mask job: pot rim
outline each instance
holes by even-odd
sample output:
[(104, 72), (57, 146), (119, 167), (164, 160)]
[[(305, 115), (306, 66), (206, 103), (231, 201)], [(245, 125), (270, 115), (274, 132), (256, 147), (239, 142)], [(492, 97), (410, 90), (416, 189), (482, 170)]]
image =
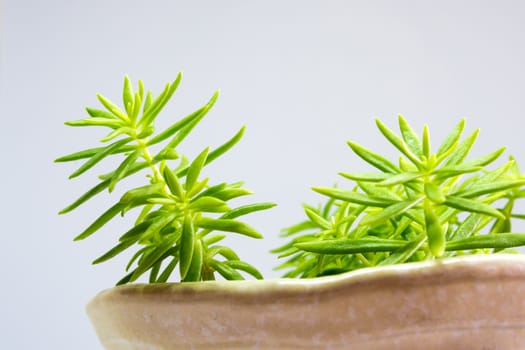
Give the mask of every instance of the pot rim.
[(272, 278), (260, 280), (222, 280), (195, 282), (169, 282), (156, 284), (136, 283), (112, 287), (100, 292), (94, 299), (98, 299), (113, 294), (140, 294), (152, 292), (157, 293), (171, 291), (177, 293), (193, 292), (197, 293), (216, 292), (239, 293), (243, 294), (282, 291), (287, 291), (291, 292), (314, 288), (318, 290), (329, 289), (335, 285), (359, 283), (391, 278), (406, 278), (439, 273), (445, 274), (462, 271), (471, 275), (478, 275), (491, 271), (500, 275), (504, 274), (509, 276), (520, 275), (525, 276), (525, 255), (519, 254), (479, 254), (425, 261), (375, 267), (369, 267), (334, 275), (303, 279), (295, 278)]

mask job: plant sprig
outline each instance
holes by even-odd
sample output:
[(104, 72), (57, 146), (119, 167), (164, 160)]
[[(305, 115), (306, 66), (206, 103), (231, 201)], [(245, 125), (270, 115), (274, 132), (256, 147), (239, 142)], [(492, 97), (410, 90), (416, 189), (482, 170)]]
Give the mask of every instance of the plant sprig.
[(364, 267), (394, 264), (467, 254), (474, 254), (498, 252), (511, 252), (508, 248), (525, 245), (525, 234), (511, 233), (511, 219), (525, 217), (514, 212), (515, 201), (524, 196), (525, 177), (520, 172), (516, 162), (512, 157), (504, 164), (492, 170), (486, 168), (502, 155), (504, 147), (483, 156), (467, 160), (468, 155), (478, 135), (479, 129), (461, 140), (466, 120), (461, 120), (445, 139), (436, 151), (432, 151), (429, 128), (425, 125), (421, 138), (404, 118), (399, 116), (399, 135), (377, 119), (376, 124), (380, 132), (400, 153), (399, 162), (394, 162), (350, 140), (347, 144), (355, 154), (378, 171), (365, 173), (339, 173), (354, 184), (350, 189), (330, 187), (313, 187), (314, 191), (329, 198), (325, 205), (319, 208), (303, 205), (308, 219), (283, 231), (283, 236), (292, 238), (288, 243), (274, 250), (281, 258), (288, 259), (277, 268), (287, 270), (286, 277), (312, 277), (349, 271)]
[[(66, 125), (78, 127), (90, 126), (107, 127), (111, 131), (101, 140), (106, 146), (90, 148), (58, 158), (55, 162), (85, 161), (69, 177), (76, 178), (110, 156), (121, 156), (124, 160), (112, 171), (100, 176), (100, 182), (59, 213), (68, 213), (106, 189), (111, 193), (121, 180), (146, 169), (150, 170), (148, 184), (127, 190), (117, 202), (103, 213), (74, 239), (81, 240), (90, 236), (119, 214), (124, 215), (132, 209), (141, 208), (134, 225), (120, 237), (118, 242), (113, 248), (94, 260), (94, 265), (106, 261), (132, 247), (138, 248), (126, 267), (127, 274), (116, 284), (131, 283), (149, 271), (149, 283), (166, 282), (178, 266), (181, 281), (214, 280), (216, 272), (228, 280), (244, 278), (240, 271), (261, 279), (261, 274), (255, 267), (241, 260), (231, 248), (217, 244), (227, 236), (223, 232), (231, 232), (254, 238), (263, 238), (259, 232), (242, 221), (237, 220), (240, 216), (274, 207), (273, 203), (258, 203), (231, 208), (228, 201), (253, 193), (243, 187), (243, 182), (210, 184), (209, 179), (201, 177), (202, 170), (208, 164), (226, 152), (240, 140), (244, 132), (244, 126), (229, 140), (215, 149), (206, 148), (190, 162), (176, 150), (179, 145), (210, 110), (218, 98), (218, 92), (201, 108), (172, 124), (161, 132), (155, 133), (155, 120), (177, 89), (183, 76), (179, 73), (175, 81), (166, 84), (162, 92), (156, 98), (150, 91), (146, 92), (142, 81), (138, 81), (138, 91), (134, 91), (130, 80), (126, 75), (123, 90), (123, 109), (100, 94), (96, 94), (98, 99), (105, 109), (86, 108), (89, 118), (66, 122)], [(163, 144), (158, 152), (152, 153), (151, 145)], [(178, 161), (176, 168), (169, 167), (168, 162)]]

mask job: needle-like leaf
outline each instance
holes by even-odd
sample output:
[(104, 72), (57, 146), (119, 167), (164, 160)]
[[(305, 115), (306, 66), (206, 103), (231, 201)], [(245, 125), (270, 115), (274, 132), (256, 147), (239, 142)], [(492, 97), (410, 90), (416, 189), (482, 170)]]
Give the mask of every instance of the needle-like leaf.
[(89, 190), (72, 203), (60, 211), (59, 214), (64, 214), (69, 212), (73, 210), (93, 197), (99, 193), (105, 190), (108, 186), (110, 181), (106, 180), (101, 182)]
[(118, 106), (102, 95), (101, 94), (97, 94), (98, 99), (104, 107), (106, 107), (108, 111), (112, 113), (114, 116), (118, 118), (124, 122), (129, 122), (129, 118), (127, 116)]
[(439, 148), (437, 152), (438, 159), (445, 156), (455, 149), (457, 143), (461, 136), (465, 126), (465, 119), (462, 119), (451, 132), (447, 136)]
[(143, 259), (141, 259), (136, 269), (134, 270), (129, 282), (132, 282), (136, 280), (144, 273), (152, 267), (167, 251), (171, 249), (173, 245), (176, 241), (177, 237), (175, 234), (170, 236), (166, 237), (152, 250), (147, 254), (143, 255)]
[(397, 136), (394, 132), (378, 119), (376, 119), (376, 124), (381, 132), (387, 139), (393, 145), (407, 157), (411, 161), (419, 168), (423, 165), (419, 158), (415, 155), (411, 151), (403, 140)]
[(70, 175), (70, 179), (74, 178), (82, 174), (94, 166), (106, 157), (112, 154), (118, 149), (132, 140), (130, 138), (126, 138), (115, 142), (102, 149), (93, 156), (80, 167)]
[(346, 201), (353, 203), (376, 207), (385, 207), (389, 206), (395, 202), (391, 199), (376, 197), (372, 197), (353, 191), (346, 190), (334, 188), (326, 188), (314, 187), (313, 190), (321, 194), (334, 198)]
[(243, 261), (237, 260), (231, 260), (224, 262), (224, 266), (225, 265), (232, 268), (236, 270), (240, 270), (246, 272), (254, 277), (259, 280), (264, 279), (262, 275), (256, 268), (249, 264)]
[(208, 156), (209, 148), (207, 148), (199, 154), (191, 164), (186, 175), (185, 188), (186, 192), (190, 192), (197, 181), (199, 176), (202, 169), (205, 164), (207, 156)]
[(127, 172), (130, 168), (135, 162), (138, 158), (140, 154), (140, 150), (136, 150), (136, 151), (127, 156), (126, 158), (119, 166), (116, 170), (112, 178), (108, 187), (109, 191), (112, 192), (116, 184), (125, 176)]
[(379, 222), (383, 222), (395, 217), (404, 213), (413, 207), (417, 205), (422, 201), (424, 197), (420, 197), (415, 199), (399, 202), (391, 205), (382, 210), (377, 213), (367, 215), (361, 220), (360, 224), (365, 225), (371, 225)]
[(353, 142), (349, 141), (347, 143), (356, 154), (368, 163), (382, 171), (388, 173), (398, 173), (399, 169), (392, 163), (384, 157), (378, 154), (368, 150), (365, 148)]
[(182, 280), (185, 279), (190, 267), (191, 262), (193, 258), (195, 246), (195, 237), (193, 224), (192, 220), (189, 216), (185, 216), (182, 228), (182, 231), (180, 247), (180, 275)]
[(229, 280), (243, 280), (244, 278), (233, 268), (226, 264), (226, 263), (215, 260), (211, 260), (209, 263), (210, 266), (226, 279)]
[(473, 133), (457, 146), (447, 159), (446, 159), (443, 166), (449, 166), (458, 164), (463, 161), (470, 151), (479, 134), (479, 128), (473, 132)]
[(421, 147), (421, 142), (417, 134), (406, 120), (406, 119), (399, 115), (398, 118), (399, 125), (402, 136), (409, 149), (418, 157), (420, 157), (423, 155), (423, 151)]
[(474, 213), (479, 213), (496, 217), (497, 218), (504, 218), (503, 214), (496, 209), (489, 205), (478, 201), (460, 197), (457, 197), (449, 195), (444, 203), (446, 205), (456, 209)]
[(323, 254), (350, 254), (376, 252), (388, 252), (396, 250), (404, 246), (407, 242), (400, 240), (382, 239), (378, 238), (368, 237), (367, 238), (355, 239), (338, 239), (321, 241), (298, 243), (295, 246), (300, 249), (311, 252)]
[(491, 193), (502, 191), (513, 188), (521, 187), (521, 186), (525, 185), (525, 179), (520, 179), (518, 180), (503, 180), (495, 182), (477, 185), (473, 186), (470, 188), (464, 189), (457, 192), (452, 193), (451, 195), (456, 196), (460, 196), (466, 198), (472, 198)]
[(204, 259), (203, 252), (202, 244), (200, 240), (196, 240), (194, 246), (194, 250), (190, 265), (186, 274), (183, 280), (188, 282), (192, 281), (201, 281), (202, 268)]
[(74, 238), (75, 241), (82, 240), (88, 237), (94, 233), (124, 209), (124, 205), (122, 203), (118, 202), (107, 210), (80, 234)]
[(196, 225), (199, 227), (204, 229), (231, 232), (242, 234), (250, 237), (257, 238), (262, 238), (261, 234), (253, 228), (246, 224), (239, 221), (228, 219), (219, 219), (207, 218), (203, 217), (196, 220)]
[(501, 249), (521, 246), (525, 245), (525, 234), (521, 233), (497, 233), (499, 234), (480, 235), (453, 241), (447, 243), (446, 251), (465, 250), (494, 248)]

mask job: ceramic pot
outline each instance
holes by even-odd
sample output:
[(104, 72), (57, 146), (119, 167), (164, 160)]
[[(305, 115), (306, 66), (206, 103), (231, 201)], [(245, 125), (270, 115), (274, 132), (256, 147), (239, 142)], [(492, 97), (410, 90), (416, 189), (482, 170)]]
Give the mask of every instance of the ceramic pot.
[(103, 346), (109, 350), (170, 350), (174, 349), (215, 350), (251, 349), (268, 350), (327, 349), (525, 349), (525, 255), (480, 255), (360, 270), (340, 275), (304, 280), (279, 279), (258, 281), (218, 281), (199, 283), (144, 285), (125, 285), (102, 292), (89, 303), (87, 310)]

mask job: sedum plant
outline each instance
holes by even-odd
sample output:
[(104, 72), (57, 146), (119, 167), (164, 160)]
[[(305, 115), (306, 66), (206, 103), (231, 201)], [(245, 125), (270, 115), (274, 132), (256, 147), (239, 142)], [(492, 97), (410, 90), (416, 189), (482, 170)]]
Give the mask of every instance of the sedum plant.
[(379, 120), (375, 120), (381, 134), (400, 152), (399, 160), (394, 162), (354, 142), (347, 143), (356, 155), (374, 168), (376, 172), (356, 173), (339, 173), (351, 183), (346, 189), (334, 187), (316, 187), (312, 189), (325, 197), (327, 201), (320, 207), (304, 205), (306, 220), (282, 231), (290, 242), (272, 251), (287, 259), (277, 268), (287, 270), (284, 276), (307, 278), (350, 271), (365, 267), (395, 264), (468, 254), (514, 252), (508, 248), (525, 245), (525, 234), (511, 233), (511, 218), (525, 218), (515, 212), (515, 201), (525, 196), (525, 179), (513, 158), (493, 169), (487, 168), (505, 152), (503, 147), (489, 154), (470, 160), (468, 155), (478, 135), (479, 129), (461, 140), (466, 121), (461, 120), (435, 151), (431, 148), (429, 128), (425, 125), (421, 138), (404, 118), (399, 116), (400, 133), (396, 133)]
[[(351, 184), (345, 188), (331, 187), (313, 187), (314, 191), (326, 197), (325, 203), (317, 207), (303, 204), (307, 219), (282, 231), (289, 242), (273, 251), (286, 260), (277, 268), (286, 270), (285, 277), (308, 278), (351, 271), (365, 267), (380, 266), (469, 254), (516, 252), (510, 248), (525, 245), (525, 234), (512, 232), (511, 220), (525, 218), (515, 210), (516, 202), (525, 195), (525, 177), (512, 157), (497, 167), (491, 165), (504, 153), (504, 148), (474, 159), (467, 157), (478, 135), (479, 129), (462, 139), (466, 121), (461, 120), (435, 151), (431, 146), (429, 128), (425, 126), (420, 137), (401, 115), (398, 134), (376, 119), (378, 130), (400, 153), (398, 161), (394, 162), (354, 142), (347, 143), (355, 154), (374, 168), (376, 172), (340, 172)], [(71, 174), (70, 179), (80, 176), (107, 158), (121, 158), (115, 170), (100, 175), (97, 184), (60, 212), (66, 214), (104, 191), (112, 192), (121, 181), (140, 172), (146, 172), (146, 182), (142, 185), (125, 191), (116, 201), (74, 239), (82, 240), (92, 235), (117, 216), (135, 214), (134, 224), (119, 237), (117, 244), (92, 262), (97, 264), (108, 260), (125, 251), (134, 250), (126, 269), (126, 274), (116, 284), (131, 283), (148, 273), (150, 283), (166, 283), (177, 269), (182, 282), (214, 280), (217, 274), (228, 280), (243, 279), (245, 273), (261, 280), (261, 274), (256, 268), (241, 259), (233, 249), (220, 243), (229, 232), (262, 239), (260, 232), (238, 219), (244, 215), (273, 207), (274, 203), (257, 203), (232, 207), (230, 203), (235, 199), (253, 193), (240, 182), (214, 183), (201, 175), (206, 166), (232, 148), (243, 137), (244, 127), (223, 144), (213, 149), (206, 147), (192, 161), (179, 153), (178, 147), (210, 110), (218, 98), (218, 92), (202, 107), (159, 132), (155, 127), (157, 117), (179, 86), (182, 77), (180, 73), (174, 82), (168, 83), (158, 97), (146, 91), (141, 80), (135, 92), (129, 78), (125, 76), (122, 98), (123, 108), (101, 95), (97, 96), (104, 109), (87, 108), (88, 117), (65, 123), (75, 127), (93, 126), (109, 128), (109, 133), (101, 139), (102, 146), (86, 149), (58, 158), (56, 162), (82, 161), (81, 165)]]
[(202, 178), (201, 174), (204, 167), (227, 151), (239, 141), (244, 132), (244, 127), (225, 143), (214, 149), (206, 148), (191, 161), (179, 154), (177, 148), (213, 106), (218, 96), (218, 92), (202, 107), (159, 132), (155, 130), (156, 118), (179, 86), (182, 77), (180, 72), (175, 81), (168, 83), (158, 97), (146, 91), (142, 82), (138, 80), (138, 91), (134, 91), (130, 79), (125, 76), (123, 91), (123, 108), (98, 93), (97, 97), (104, 109), (86, 108), (89, 117), (65, 123), (77, 127), (92, 126), (109, 128), (109, 132), (101, 141), (103, 146), (87, 149), (58, 158), (55, 162), (84, 161), (69, 177), (74, 178), (84, 173), (103, 160), (110, 157), (120, 157), (121, 161), (113, 171), (100, 176), (100, 182), (59, 213), (68, 213), (104, 190), (111, 192), (123, 179), (142, 171), (148, 171), (147, 180), (144, 185), (128, 190), (108, 209), (74, 239), (83, 240), (98, 231), (107, 223), (119, 214), (123, 216), (134, 209), (137, 213), (134, 225), (120, 237), (116, 245), (92, 262), (97, 264), (105, 261), (128, 249), (134, 248), (136, 252), (131, 258), (126, 268), (127, 274), (116, 284), (123, 284), (135, 281), (145, 273), (149, 273), (149, 283), (158, 283), (167, 281), (177, 267), (182, 281), (214, 280), (217, 273), (229, 280), (243, 279), (242, 271), (258, 279), (263, 278), (256, 268), (240, 259), (232, 249), (219, 243), (226, 237), (225, 232), (232, 232), (259, 239), (262, 234), (237, 218), (250, 213), (270, 208), (275, 205), (271, 203), (260, 203), (244, 205), (233, 208), (228, 203), (235, 198), (251, 194), (250, 190), (244, 188), (242, 182), (211, 184), (208, 178)]

